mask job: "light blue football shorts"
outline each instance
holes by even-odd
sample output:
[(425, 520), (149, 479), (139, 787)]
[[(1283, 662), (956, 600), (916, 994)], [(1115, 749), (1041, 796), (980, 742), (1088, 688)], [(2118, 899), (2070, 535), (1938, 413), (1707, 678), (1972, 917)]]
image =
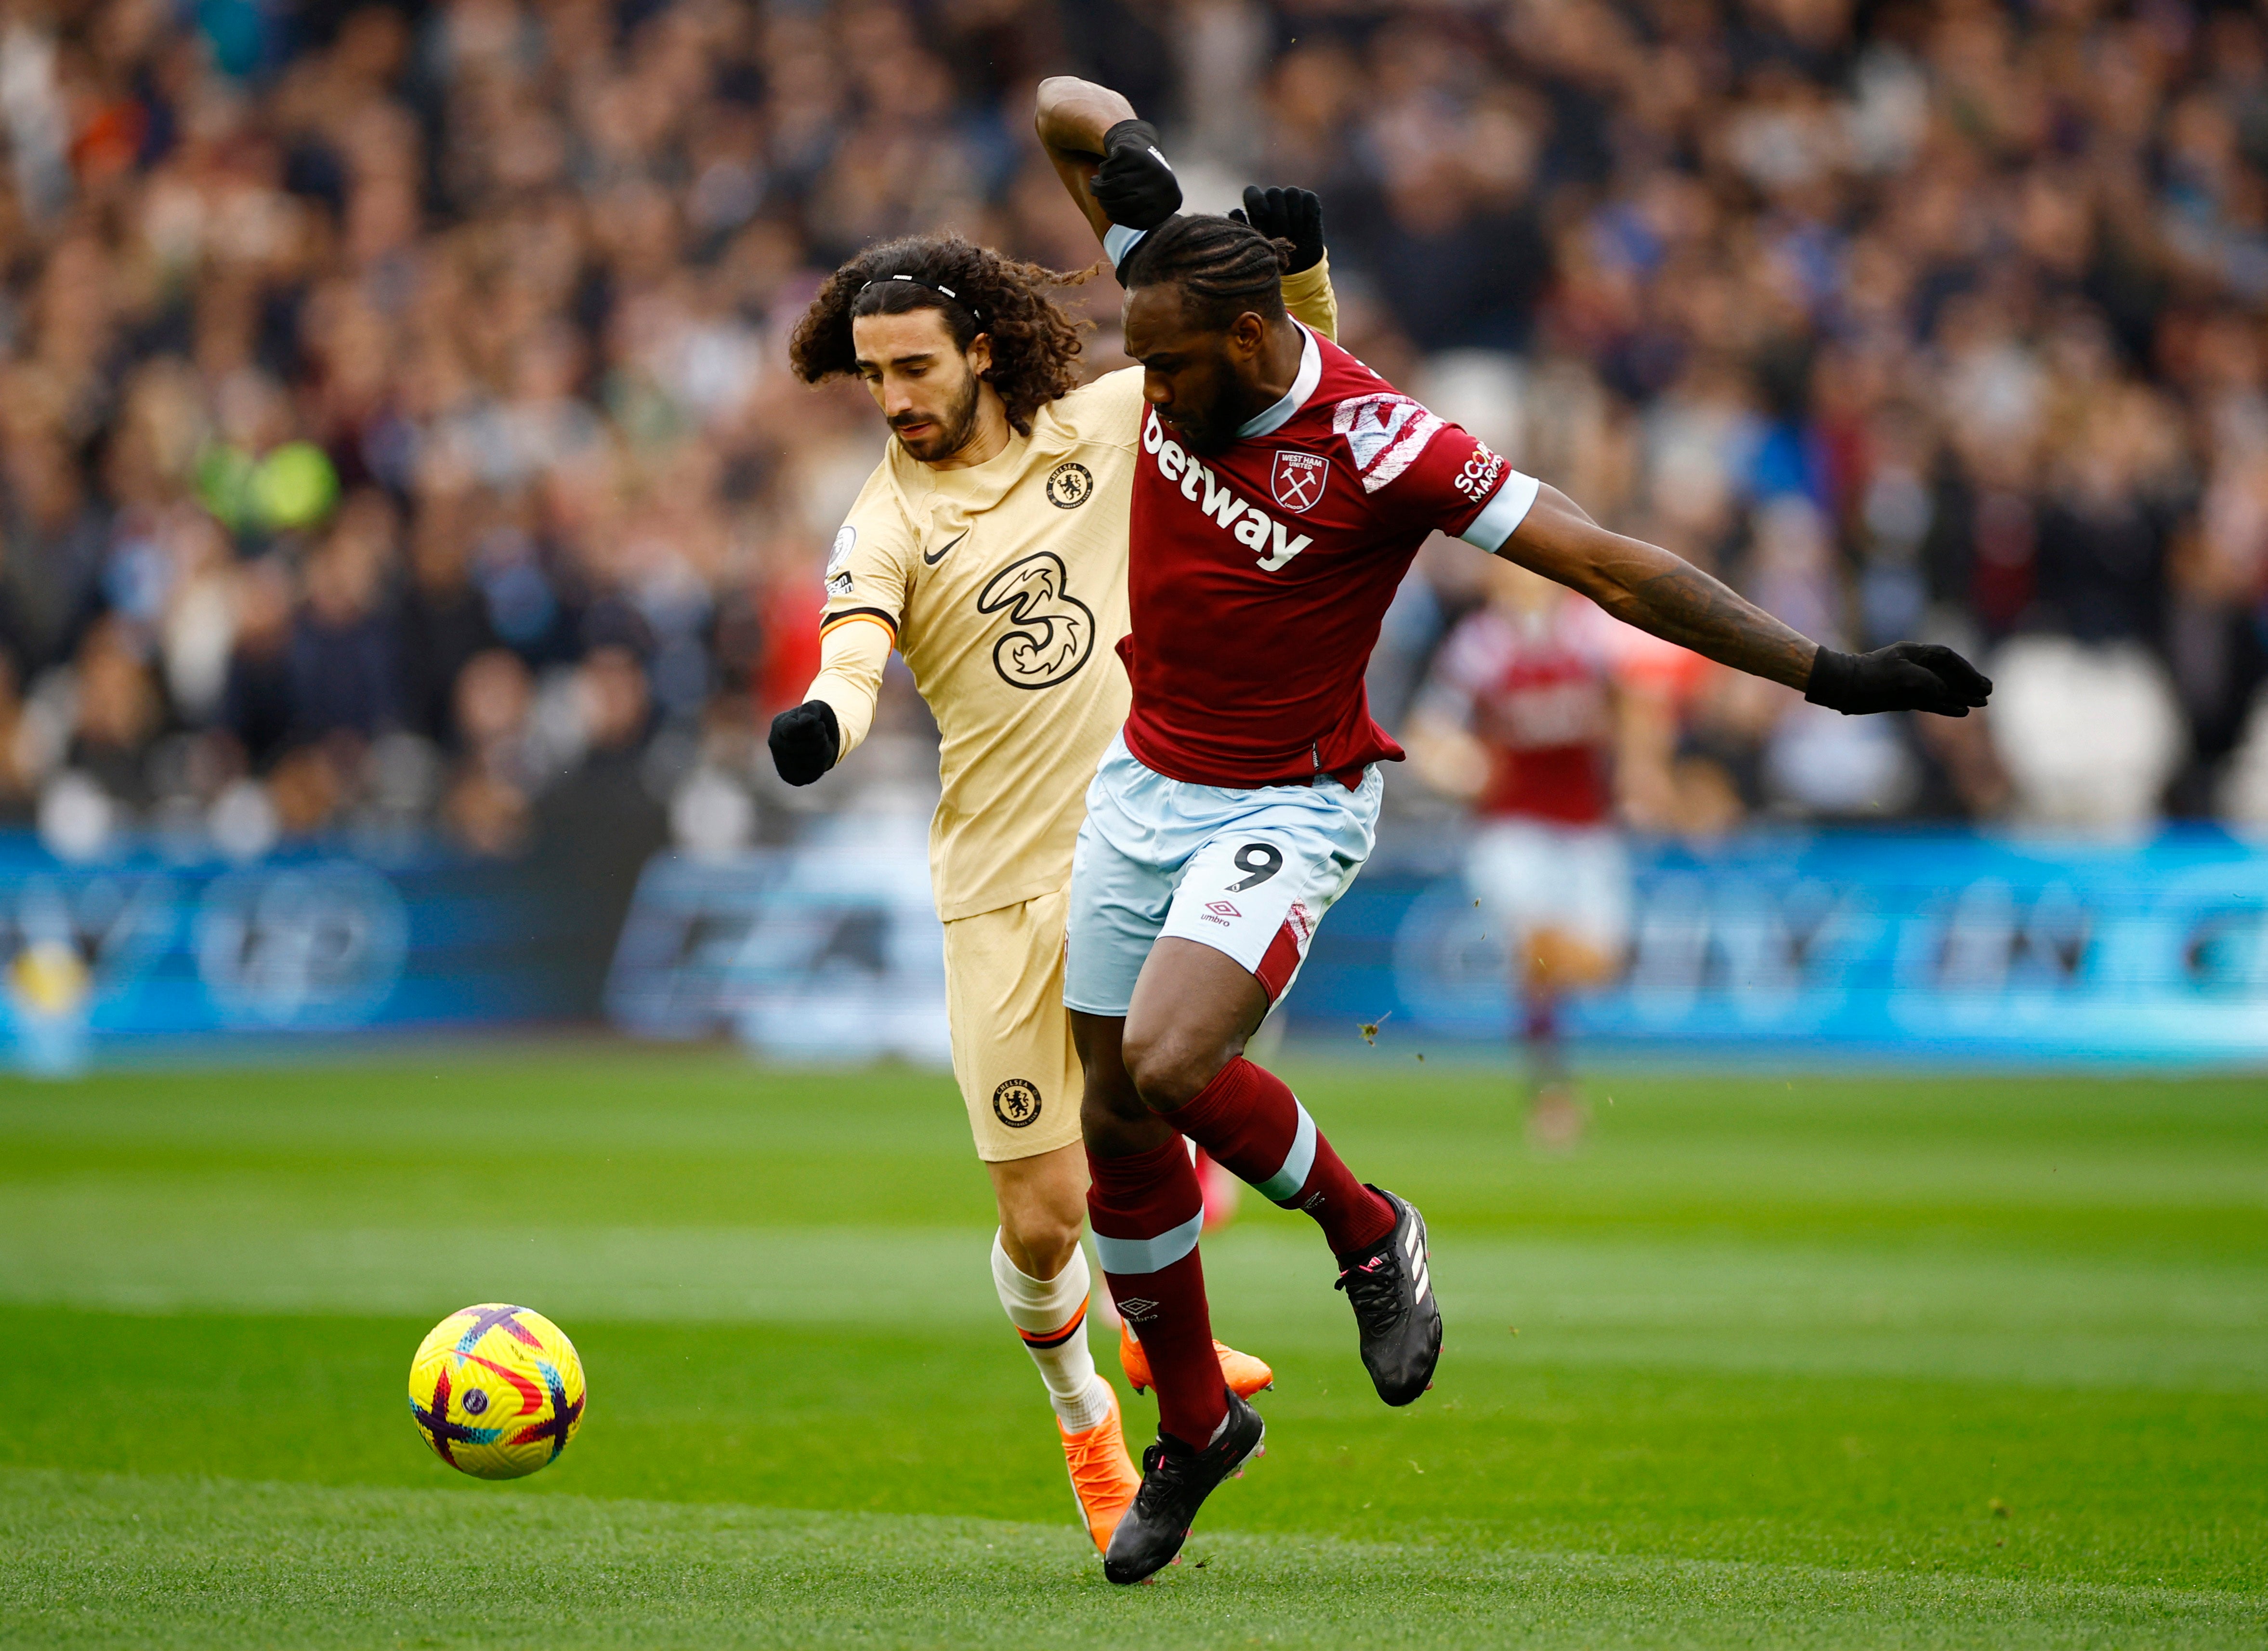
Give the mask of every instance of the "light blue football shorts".
[(1064, 1002), (1074, 1012), (1123, 1017), (1151, 946), (1162, 935), (1193, 940), (1224, 953), (1256, 977), (1272, 1006), (1292, 985), (1322, 917), (1344, 892), (1373, 850), (1383, 789), (1382, 775), (1373, 763), (1354, 790), (1329, 779), (1313, 787), (1226, 788), (1177, 781), (1159, 774), (1133, 757), (1122, 739), (1114, 740), (1086, 794), (1086, 816), (1076, 844), (1069, 906)]

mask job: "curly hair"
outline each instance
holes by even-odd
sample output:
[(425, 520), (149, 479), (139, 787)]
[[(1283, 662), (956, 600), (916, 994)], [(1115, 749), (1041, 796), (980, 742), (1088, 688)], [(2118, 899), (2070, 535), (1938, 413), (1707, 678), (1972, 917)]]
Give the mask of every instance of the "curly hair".
[(1048, 294), (1047, 288), (1077, 285), (1089, 278), (1094, 270), (1065, 273), (1010, 259), (948, 232), (907, 237), (865, 249), (834, 272), (813, 300), (789, 343), (791, 364), (806, 384), (858, 371), (851, 325), (856, 317), (932, 308), (941, 312), (955, 347), (965, 352), (979, 332), (989, 337), (992, 360), (985, 377), (1000, 396), (1012, 427), (1027, 435), (1035, 411), (1075, 387), (1079, 381), (1074, 363), (1081, 350), (1079, 324)]

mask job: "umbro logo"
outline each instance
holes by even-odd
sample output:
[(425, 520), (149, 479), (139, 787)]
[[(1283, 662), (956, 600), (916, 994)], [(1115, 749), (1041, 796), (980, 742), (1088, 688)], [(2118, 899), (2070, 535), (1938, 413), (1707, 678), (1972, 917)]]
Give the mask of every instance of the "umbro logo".
[(1226, 901), (1217, 901), (1207, 903), (1206, 910), (1218, 916), (1232, 918), (1241, 918), (1241, 912), (1231, 903)]
[(1145, 1322), (1155, 1316), (1160, 1304), (1153, 1301), (1138, 1297), (1117, 1302), (1118, 1310), (1123, 1318), (1138, 1323)]

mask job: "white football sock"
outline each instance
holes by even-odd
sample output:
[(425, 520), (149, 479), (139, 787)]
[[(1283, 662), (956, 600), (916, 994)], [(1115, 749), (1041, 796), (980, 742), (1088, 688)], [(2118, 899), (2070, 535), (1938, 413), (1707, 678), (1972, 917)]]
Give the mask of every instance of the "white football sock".
[(1090, 1314), (1108, 1338), (1114, 1336), (1123, 1327), (1124, 1322), (1117, 1309), (1106, 1276), (1098, 1276), (1091, 1298)]
[(1089, 1268), (1082, 1248), (1074, 1248), (1069, 1263), (1055, 1279), (1042, 1281), (1026, 1275), (1010, 1260), (997, 1234), (990, 1256), (998, 1295), (1012, 1323), (1018, 1329), (1048, 1390), (1053, 1406), (1065, 1430), (1080, 1433), (1100, 1423), (1109, 1412), (1112, 1391), (1097, 1373), (1086, 1333), (1085, 1317), (1091, 1287)]

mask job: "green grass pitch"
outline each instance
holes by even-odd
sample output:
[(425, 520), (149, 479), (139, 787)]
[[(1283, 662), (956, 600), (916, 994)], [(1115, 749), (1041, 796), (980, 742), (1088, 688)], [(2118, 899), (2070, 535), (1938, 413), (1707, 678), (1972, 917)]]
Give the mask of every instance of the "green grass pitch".
[[(1151, 1588), (1110, 1589), (1077, 1529), (1044, 1398), (990, 1295), (988, 1198), (948, 1080), (899, 1071), (784, 1076), (718, 1052), (541, 1046), (335, 1065), (0, 1086), (0, 1646), (2268, 1646), (2268, 1084), (2258, 1079), (1600, 1077), (1592, 1140), (1565, 1160), (1532, 1154), (1503, 1078), (1355, 1045), (1338, 1061), (1292, 1067), (1305, 1100), (1357, 1170), (1416, 1198), (1428, 1213), (1448, 1334), (1437, 1389), (1407, 1412), (1375, 1403), (1313, 1227), (1257, 1202), (1206, 1249), (1220, 1332), (1274, 1360), (1268, 1456), (1211, 1503), (1182, 1564)], [(403, 1383), (418, 1337), (448, 1309), (493, 1298), (538, 1307), (576, 1338), (591, 1381), (587, 1425), (562, 1461), (527, 1481), (490, 1486), (452, 1473), (415, 1436)]]

